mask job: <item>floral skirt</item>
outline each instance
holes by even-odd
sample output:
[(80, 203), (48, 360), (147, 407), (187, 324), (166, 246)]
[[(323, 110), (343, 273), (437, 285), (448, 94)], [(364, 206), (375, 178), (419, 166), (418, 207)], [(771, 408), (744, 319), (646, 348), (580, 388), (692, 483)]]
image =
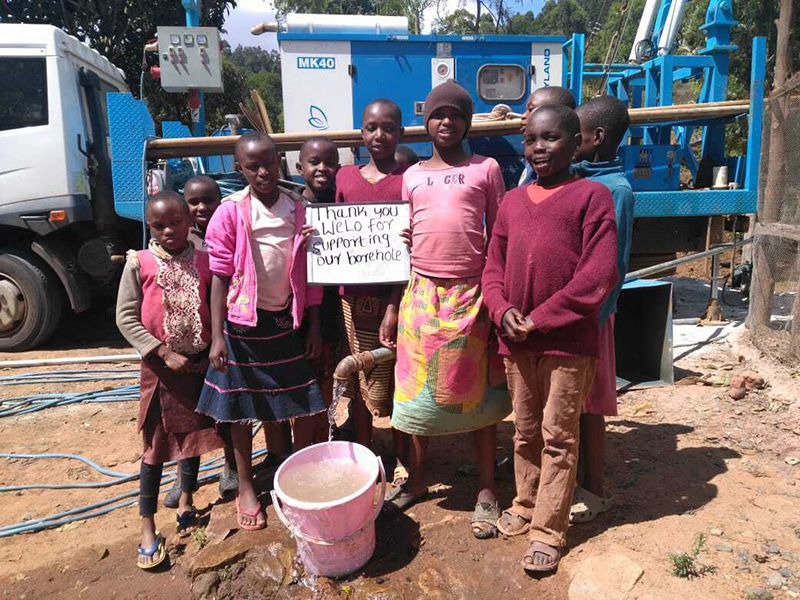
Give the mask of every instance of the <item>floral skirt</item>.
[(502, 361), (496, 353), (491, 323), (481, 295), (479, 276), (461, 279), (435, 279), (413, 272), (400, 305), (399, 316), (394, 403), (391, 423), (393, 427), (409, 434), (431, 436), (473, 431), (498, 423), (510, 414), (512, 409)]

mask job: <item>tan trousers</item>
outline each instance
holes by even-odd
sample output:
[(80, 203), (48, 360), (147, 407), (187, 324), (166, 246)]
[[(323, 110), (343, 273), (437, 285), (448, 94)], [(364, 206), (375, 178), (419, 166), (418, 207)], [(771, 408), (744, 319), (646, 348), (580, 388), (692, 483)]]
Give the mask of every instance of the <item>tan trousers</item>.
[(515, 414), (514, 458), (516, 493), (511, 512), (531, 520), (530, 539), (556, 547), (565, 545), (578, 458), (580, 416), (594, 377), (596, 358), (542, 355), (522, 350), (505, 359), (506, 371)]

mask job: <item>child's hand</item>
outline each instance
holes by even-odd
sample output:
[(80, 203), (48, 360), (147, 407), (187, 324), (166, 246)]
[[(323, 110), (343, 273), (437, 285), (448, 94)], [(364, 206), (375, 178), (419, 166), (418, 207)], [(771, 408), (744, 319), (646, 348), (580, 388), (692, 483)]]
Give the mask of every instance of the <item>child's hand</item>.
[(526, 320), (516, 308), (512, 308), (507, 310), (503, 316), (502, 323), (503, 332), (507, 338), (514, 342), (523, 342), (527, 337), (528, 332), (526, 328)]
[(411, 228), (406, 228), (401, 231), (400, 236), (405, 244), (410, 250), (412, 246), (412, 232)]
[(305, 248), (308, 246), (309, 240), (313, 237), (318, 234), (317, 230), (312, 226), (307, 224), (302, 227), (301, 235), (302, 235), (301, 247)]
[(398, 309), (396, 305), (392, 304), (388, 304), (382, 321), (379, 330), (379, 340), (382, 345), (391, 349), (396, 350), (397, 346), (396, 340), (397, 336), (398, 318)]
[(536, 326), (532, 320), (530, 316), (529, 316), (525, 318), (525, 328), (528, 334), (533, 332), (536, 328)]
[(159, 349), (158, 353), (168, 368), (177, 373), (182, 374), (187, 374), (193, 372), (192, 364), (188, 358), (167, 348), (166, 346), (162, 345)]
[(322, 353), (322, 339), (320, 327), (318, 323), (314, 323), (312, 322), (306, 334), (306, 358), (313, 360), (318, 359)]
[(228, 353), (226, 345), (223, 337), (215, 337), (212, 342), (209, 355), (209, 358), (214, 369), (223, 373), (225, 373), (227, 369)]

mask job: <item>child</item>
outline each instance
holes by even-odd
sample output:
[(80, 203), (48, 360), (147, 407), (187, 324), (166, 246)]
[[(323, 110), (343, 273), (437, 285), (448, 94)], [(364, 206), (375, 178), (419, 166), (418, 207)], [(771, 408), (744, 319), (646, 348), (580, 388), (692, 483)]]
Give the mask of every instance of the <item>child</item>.
[(419, 162), (419, 158), (415, 151), (409, 147), (405, 146), (398, 146), (395, 153), (395, 160), (398, 164), (407, 168)]
[[(328, 138), (315, 138), (305, 142), (300, 149), (297, 169), (302, 175), (306, 184), (301, 196), (312, 203), (330, 203), (335, 201), (335, 178), (340, 167), (338, 149)], [(323, 288), (323, 298), (320, 308), (322, 347), (321, 356), (313, 364), (326, 406), (331, 406), (333, 392), (333, 374), (339, 357), (340, 339), (340, 305), (338, 289), (332, 286)], [(326, 413), (313, 417), (314, 425), (313, 443), (325, 442), (328, 438), (328, 422)]]
[(303, 143), (300, 149), (299, 160), (296, 167), (303, 177), (306, 184), (302, 194), (303, 198), (316, 203), (335, 203), (335, 178), (340, 166), (338, 149), (328, 138), (313, 138)]
[(614, 312), (628, 266), (633, 224), (634, 198), (630, 184), (616, 155), (616, 151), (629, 126), (628, 110), (624, 103), (608, 95), (592, 99), (577, 108), (577, 113), (581, 122), (582, 144), (575, 153), (573, 169), (576, 175), (601, 183), (610, 190), (615, 207), (618, 245), (616, 259), (619, 276), (616, 286), (600, 309), (600, 353), (595, 376), (580, 422), (582, 477), (582, 484), (577, 488), (570, 513), (570, 522), (585, 522), (590, 521), (613, 505), (613, 494), (606, 494), (603, 486), (605, 415), (617, 415), (614, 331)]
[[(396, 148), (403, 131), (401, 110), (392, 100), (378, 99), (367, 104), (362, 115), (362, 137), (370, 157), (369, 164), (362, 166), (352, 165), (341, 168), (336, 177), (336, 202), (381, 202), (400, 201), (402, 196), (402, 183), (405, 167), (400, 166), (395, 159)], [(396, 310), (396, 306), (388, 306), (394, 286), (342, 286), (340, 292), (348, 355), (380, 348), (379, 331), (386, 309)], [(357, 383), (351, 380), (345, 395), (352, 400), (351, 407), (357, 442), (370, 447), (372, 438), (372, 418), (390, 416), (392, 409), (393, 377), (394, 362), (388, 362), (376, 366), (369, 372), (359, 371)], [(393, 432), (396, 456), (406, 465), (408, 440), (398, 432)]]
[(153, 237), (148, 249), (129, 253), (120, 284), (117, 305), (117, 325), (124, 336), (142, 356), (138, 429), (143, 434), (144, 450), (141, 463), (139, 512), (142, 519), (142, 536), (137, 564), (140, 568), (151, 569), (162, 563), (166, 556), (165, 539), (156, 531), (154, 518), (164, 461), (181, 460), (181, 488), (177, 516), (179, 528), (189, 527), (196, 519), (192, 496), (197, 480), (200, 455), (222, 447), (224, 443), (214, 430), (214, 421), (195, 412), (205, 370), (211, 334), (208, 295), (211, 279), (207, 253), (195, 250), (187, 241), (191, 221), (188, 207), (181, 196), (173, 192), (161, 192), (148, 199), (146, 215)]
[[(306, 287), (306, 253), (303, 234), (305, 208), (278, 187), (279, 156), (271, 137), (259, 131), (241, 135), (235, 147), (236, 159), (249, 185), (243, 190), (225, 199), (212, 218), (206, 235), (213, 277), (211, 293), (212, 339), (210, 354), (212, 365), (207, 374), (197, 410), (212, 417), (218, 422), (229, 423), (239, 479), (236, 501), (238, 524), (245, 529), (264, 529), (266, 517), (254, 490), (251, 460), (252, 443), (251, 425), (255, 420), (273, 423), (319, 413), (325, 410), (320, 390), (307, 358), (316, 358), (320, 350), (319, 304), (322, 290)], [(298, 447), (309, 445), (312, 424), (309, 419), (296, 419), (295, 442)], [(305, 343), (299, 331), (307, 314), (308, 326)]]
[[(536, 108), (546, 105), (557, 105), (566, 106), (574, 110), (576, 107), (576, 102), (573, 93), (567, 88), (556, 86), (549, 86), (535, 90), (529, 97), (526, 104), (526, 110), (522, 116), (522, 130), (524, 135), (525, 127), (529, 116)], [(532, 166), (526, 160), (524, 169), (518, 183), (519, 186), (526, 185), (532, 182), (535, 177), (535, 172)]]
[(211, 218), (221, 202), (221, 191), (216, 181), (207, 175), (199, 175), (189, 179), (184, 186), (184, 197), (189, 208), (193, 223), (188, 239), (195, 245), (196, 249), (206, 250), (205, 239), (205, 234)]
[[(207, 175), (201, 175), (190, 178), (184, 185), (184, 198), (188, 206), (192, 222), (192, 226), (189, 232), (188, 240), (193, 244), (196, 250), (208, 250), (205, 241), (205, 233), (211, 217), (218, 207), (221, 201), (221, 192), (216, 181)], [(219, 480), (219, 492), (222, 497), (235, 491), (238, 486), (238, 480), (232, 448), (225, 444), (225, 465)], [(163, 503), (166, 508), (178, 508), (181, 491), (181, 469), (183, 465), (179, 462), (177, 470), (178, 474), (172, 487), (165, 496)]]
[[(404, 509), (427, 496), (424, 470), (429, 436), (473, 432), (478, 456), (480, 490), (471, 522), (473, 536), (483, 539), (497, 535), (495, 523), (500, 514), (494, 490), (494, 460), (496, 425), (511, 412), (510, 399), (506, 390), (489, 385), (489, 343), (491, 324), (483, 303), (480, 280), (485, 260), (486, 241), (493, 226), (499, 202), (505, 191), (501, 170), (495, 159), (467, 154), (462, 144), (471, 124), (473, 103), (468, 91), (450, 79), (429, 92), (425, 102), (425, 124), (433, 143), (433, 158), (410, 167), (403, 178), (403, 199), (410, 201), (411, 259), (412, 274), (400, 303), (397, 343), (396, 387), (391, 425), (412, 436), (412, 459), (408, 484), (392, 489), (386, 499), (398, 509)], [(394, 325), (387, 320), (396, 312), (393, 307), (387, 311), (386, 331)]]
[(565, 541), (577, 461), (579, 417), (592, 382), (598, 351), (598, 309), (617, 282), (616, 253), (616, 229), (610, 192), (602, 184), (574, 177), (570, 170), (573, 155), (581, 140), (580, 123), (574, 111), (564, 106), (551, 105), (538, 108), (528, 118), (525, 132), (526, 158), (537, 172), (537, 183), (514, 189), (505, 196), (496, 222), (483, 277), (484, 291), (491, 318), (504, 331), (500, 343), (514, 405), (516, 434), (514, 439), (516, 494), (512, 507), (498, 520), (498, 529), (510, 537), (530, 531), (531, 544), (521, 561), (525, 571), (544, 572), (556, 569)]

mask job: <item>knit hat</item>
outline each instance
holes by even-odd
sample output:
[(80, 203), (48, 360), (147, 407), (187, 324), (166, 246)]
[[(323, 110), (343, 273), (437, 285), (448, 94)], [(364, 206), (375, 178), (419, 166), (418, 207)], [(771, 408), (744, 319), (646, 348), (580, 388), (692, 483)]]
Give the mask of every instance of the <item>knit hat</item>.
[(473, 110), (473, 101), (468, 91), (453, 80), (449, 79), (431, 90), (426, 99), (424, 105), (424, 119), (426, 130), (429, 121), (433, 113), (438, 109), (445, 107), (450, 107), (460, 112), (466, 120), (468, 132), (471, 125)]

